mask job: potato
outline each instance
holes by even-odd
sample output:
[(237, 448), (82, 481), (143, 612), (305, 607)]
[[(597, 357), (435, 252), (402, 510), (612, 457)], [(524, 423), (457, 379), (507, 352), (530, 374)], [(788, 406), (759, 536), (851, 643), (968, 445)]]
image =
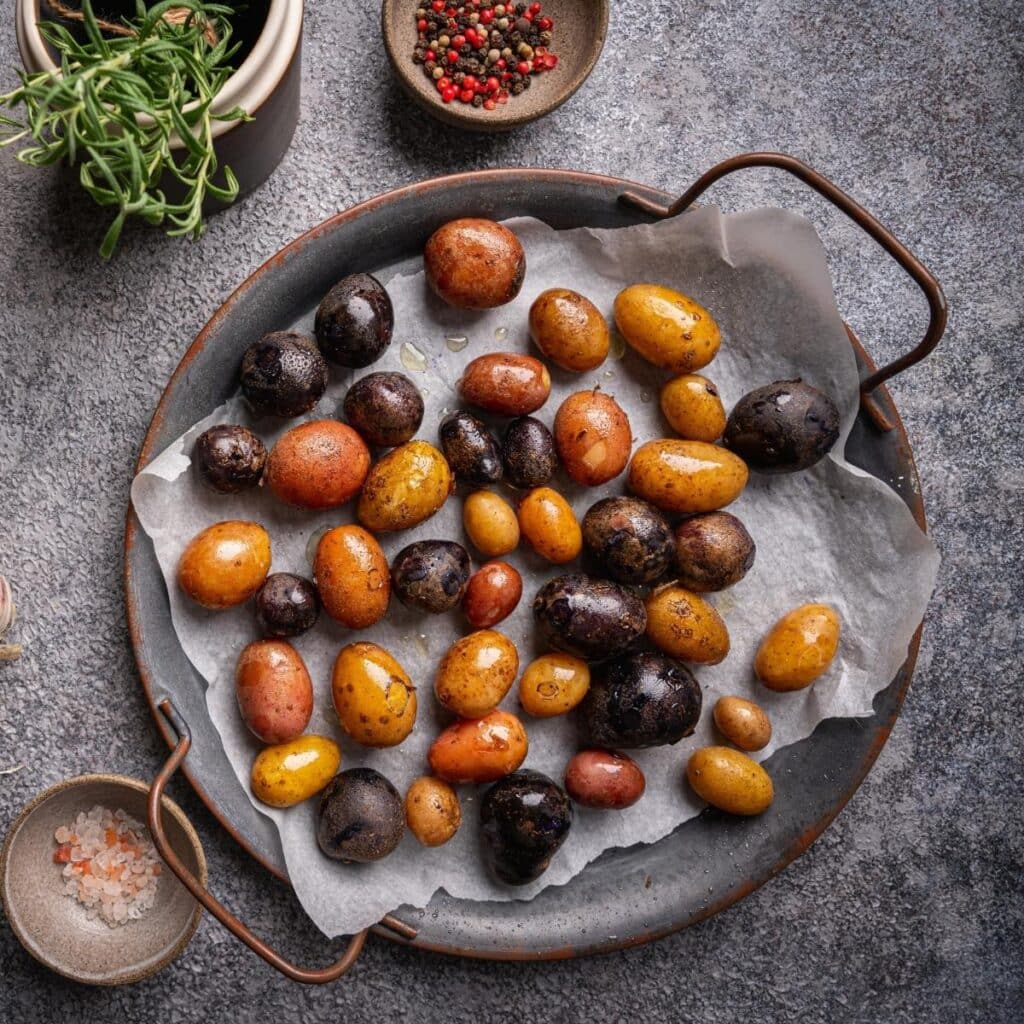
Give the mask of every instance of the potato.
[(472, 544), (486, 557), (493, 558), (505, 555), (515, 550), (519, 543), (520, 529), (516, 513), (506, 501), (494, 492), (483, 490), (470, 494), (465, 501), (463, 508), (463, 525)]
[(480, 630), (460, 639), (451, 646), (441, 661), (435, 681), (435, 695), (441, 705), (463, 718), (481, 718), (497, 707), (511, 687), (518, 673), (519, 659), (515, 645), (502, 634), (493, 630)]
[(454, 488), (451, 471), (442, 453), (424, 441), (414, 440), (391, 451), (373, 466), (365, 482), (357, 507), (357, 518), (368, 529), (378, 532), (387, 532), (410, 528), (432, 516), (440, 509)]
[(262, 480), (268, 453), (262, 440), (245, 426), (221, 423), (210, 427), (196, 439), (192, 452), (192, 461), (195, 474), (202, 484), (214, 492), (225, 494), (235, 494), (258, 487)]
[(251, 787), (254, 796), (263, 803), (278, 808), (289, 807), (302, 802), (324, 789), (340, 767), (341, 753), (337, 745), (328, 738), (317, 735), (306, 735), (289, 742), (265, 748), (256, 756), (251, 773)]
[(391, 584), (388, 564), (383, 551), (374, 537), (360, 526), (344, 525), (329, 531), (320, 540), (314, 562), (314, 574), (323, 607), (331, 617), (351, 629), (363, 629), (380, 620), (386, 614), (390, 598)]
[(725, 738), (745, 752), (762, 750), (770, 741), (772, 733), (771, 722), (766, 712), (754, 702), (735, 696), (724, 696), (717, 701), (713, 711), (714, 722)]
[(304, 509), (317, 510), (336, 507), (350, 500), (362, 486), (370, 467), (370, 453), (364, 441), (350, 426), (333, 420), (317, 420), (298, 425), (281, 436), (271, 451), (266, 467), (266, 481), (271, 490), (281, 501)]
[(660, 403), (663, 414), (671, 426), (683, 439), (708, 442), (712, 442), (721, 437), (726, 425), (726, 416), (722, 401), (715, 385), (705, 377), (697, 374), (687, 374), (673, 378), (661, 390)]
[(569, 654), (554, 653), (540, 656), (529, 665), (523, 675), (519, 687), (519, 699), (524, 711), (535, 717), (552, 717), (568, 712), (577, 706), (585, 697), (590, 685), (590, 669), (586, 662)]
[(613, 398), (595, 389), (575, 393), (564, 401), (557, 412), (554, 425), (555, 442), (559, 457), (568, 475), (576, 482), (586, 486), (596, 486), (606, 483), (621, 473), (628, 463), (632, 446), (632, 435), (629, 420), (626, 414)]
[(625, 340), (644, 358), (655, 365), (679, 373), (690, 373), (707, 365), (717, 353), (721, 340), (720, 329), (708, 311), (692, 299), (672, 289), (654, 284), (635, 284), (624, 289), (616, 298), (614, 306), (615, 321)]
[(645, 443), (634, 454), (628, 476), (628, 486), (632, 492), (664, 510), (675, 513), (691, 513), (712, 511), (724, 507), (736, 499), (745, 487), (749, 473), (743, 461), (720, 447), (703, 442), (671, 439), (657, 439)]
[(564, 779), (567, 792), (573, 800), (583, 806), (595, 809), (623, 809), (636, 803), (642, 796), (646, 787), (645, 777), (639, 766), (628, 756), (618, 752), (595, 749), (581, 751), (574, 755), (567, 765)]
[(341, 726), (351, 737), (364, 746), (379, 748), (397, 746), (413, 731), (417, 713), (417, 699), (415, 689), (408, 674), (388, 651), (371, 642), (356, 642), (342, 648), (335, 661), (332, 674), (332, 698)]
[(513, 486), (526, 489), (546, 485), (557, 470), (558, 462), (554, 439), (546, 426), (536, 418), (529, 416), (522, 416), (510, 422), (503, 437), (501, 450), (506, 479)]
[(272, 744), (286, 743), (299, 737), (309, 724), (313, 709), (313, 686), (306, 665), (297, 651), (289, 643), (279, 640), (261, 640), (249, 644), (242, 650), (236, 665), (236, 698), (243, 721), (252, 733), (265, 743)]
[(367, 767), (357, 767), (341, 773), (329, 782), (321, 795), (317, 809), (317, 842), (322, 853), (329, 858), (346, 863), (368, 863), (384, 859), (398, 846), (405, 832), (405, 818), (402, 798), (390, 780), (374, 769)]
[(521, 532), (537, 553), (554, 564), (565, 564), (578, 556), (582, 547), (582, 530), (571, 507), (560, 494), (548, 487), (540, 487), (531, 491), (521, 499), (517, 512)]
[(457, 480), (476, 485), (495, 483), (501, 480), (504, 473), (499, 443), (485, 423), (469, 412), (459, 410), (448, 415), (441, 421), (439, 432), (441, 447), (451, 469)]
[(431, 771), (444, 780), (453, 783), (483, 783), (492, 782), (518, 769), (528, 754), (528, 741), (526, 732), (518, 717), (504, 711), (496, 710), (481, 718), (456, 721), (441, 733), (431, 746), (428, 756)]
[(823, 458), (837, 441), (840, 431), (840, 417), (838, 409), (829, 396), (799, 380), (777, 382), (750, 392), (741, 398), (730, 414), (724, 433), (724, 444), (747, 463), (755, 471), (768, 474), (796, 472), (809, 468)]
[(191, 599), (206, 608), (223, 609), (243, 603), (255, 593), (265, 580), (271, 564), (271, 539), (262, 525), (252, 522), (232, 520), (214, 524), (202, 531), (189, 542), (179, 561), (177, 576), (180, 587)]
[(436, 847), (447, 843), (459, 829), (462, 820), (461, 809), (457, 795), (450, 785), (439, 779), (428, 776), (422, 776), (413, 781), (406, 794), (405, 801), (406, 822), (410, 830), (421, 844), (428, 847)]
[(586, 513), (582, 525), (584, 542), (605, 574), (616, 582), (634, 585), (649, 585), (661, 578), (672, 564), (674, 553), (673, 534), (668, 521), (654, 506), (637, 498), (623, 497), (609, 497), (596, 502)]
[(550, 372), (543, 363), (533, 357), (511, 353), (492, 353), (477, 358), (467, 365), (458, 384), (459, 393), (468, 402), (490, 412), (506, 416), (522, 416), (534, 412), (546, 402), (551, 390)]
[(408, 607), (435, 614), (443, 613), (452, 609), (460, 602), (469, 582), (471, 570), (470, 556), (461, 545), (453, 541), (427, 540), (413, 543), (400, 551), (392, 562), (391, 574), (393, 590), (401, 602)]
[(651, 643), (670, 656), (683, 661), (705, 664), (719, 664), (727, 655), (730, 648), (730, 638), (724, 621), (716, 610), (699, 596), (676, 585), (668, 585), (651, 594), (646, 601), (647, 623), (646, 634)]
[(463, 598), (463, 611), (470, 624), (477, 629), (487, 629), (507, 618), (517, 606), (522, 596), (522, 578), (518, 571), (506, 562), (494, 561), (485, 564), (471, 577)]
[(735, 815), (751, 816), (761, 814), (772, 802), (774, 795), (772, 780), (763, 767), (744, 754), (727, 747), (709, 746), (695, 751), (689, 760), (686, 771), (688, 782), (698, 796), (716, 808)]
[(778, 621), (759, 647), (754, 664), (756, 675), (769, 689), (782, 692), (804, 689), (825, 673), (837, 652), (840, 636), (840, 621), (835, 609), (823, 604), (805, 604), (789, 612)]
[(416, 385), (406, 376), (397, 372), (373, 372), (359, 379), (346, 392), (343, 405), (344, 416), (348, 422), (368, 443), (382, 447), (395, 447), (412, 439), (421, 425), (424, 414), (424, 401)]
[(338, 365), (348, 368), (363, 368), (380, 359), (391, 343), (394, 329), (394, 311), (390, 296), (381, 283), (368, 273), (355, 273), (345, 277), (335, 284), (322, 300), (315, 315), (315, 334), (320, 350), (325, 358)]
[(576, 372), (584, 372), (594, 369), (603, 363), (608, 354), (610, 341), (607, 322), (595, 305), (587, 298), (570, 289), (557, 288), (544, 291), (534, 301), (528, 314), (531, 338), (546, 357), (563, 369)]
[(697, 593), (719, 591), (738, 583), (752, 567), (756, 553), (756, 545), (739, 519), (724, 510), (690, 516), (681, 522), (675, 530), (675, 556), (678, 584)]
[(430, 287), (444, 301), (454, 306), (467, 309), (489, 309), (511, 302), (519, 294), (526, 272), (526, 257), (520, 241), (510, 229), (491, 220), (476, 218), (462, 218), (445, 224), (431, 235), (424, 252), (425, 274)]

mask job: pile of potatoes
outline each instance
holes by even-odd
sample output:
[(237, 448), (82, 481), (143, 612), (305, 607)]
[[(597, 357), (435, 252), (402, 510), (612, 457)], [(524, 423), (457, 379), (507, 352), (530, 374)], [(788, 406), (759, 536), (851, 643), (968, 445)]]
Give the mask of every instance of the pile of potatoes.
[[(742, 397), (728, 416), (714, 381), (700, 373), (718, 354), (723, 336), (712, 314), (692, 298), (657, 284), (624, 287), (614, 302), (614, 325), (631, 350), (668, 373), (659, 401), (670, 434), (634, 447), (629, 417), (611, 394), (583, 388), (562, 401), (549, 424), (539, 416), (551, 394), (550, 364), (570, 373), (591, 372), (608, 357), (613, 328), (588, 298), (562, 286), (541, 292), (530, 307), (528, 329), (538, 354), (493, 351), (469, 362), (458, 385), (463, 406), (440, 422), (435, 443), (419, 438), (424, 402), (413, 381), (401, 373), (372, 372), (353, 383), (343, 403), (344, 419), (310, 419), (288, 429), (269, 451), (253, 430), (220, 424), (197, 438), (194, 469), (207, 488), (231, 495), (262, 485), (291, 507), (320, 511), (353, 503), (356, 522), (328, 529), (316, 547), (312, 580), (289, 572), (271, 574), (271, 537), (258, 522), (216, 522), (190, 541), (179, 562), (178, 581), (185, 594), (207, 609), (225, 609), (252, 600), (259, 638), (239, 653), (236, 674), (237, 705), (247, 727), (264, 745), (252, 768), (252, 793), (269, 806), (290, 807), (320, 793), (316, 836), (325, 855), (346, 862), (377, 860), (393, 851), (407, 828), (427, 847), (449, 842), (462, 823), (456, 785), (491, 785), (482, 802), (480, 842), (484, 861), (496, 879), (518, 885), (541, 875), (570, 830), (574, 805), (610, 811), (634, 805), (646, 791), (643, 770), (625, 751), (675, 743), (694, 733), (704, 699), (693, 668), (723, 662), (731, 648), (728, 624), (706, 595), (736, 585), (753, 566), (757, 546), (740, 519), (724, 509), (741, 496), (751, 472), (799, 472), (825, 456), (839, 435), (839, 414), (830, 398), (802, 381), (778, 381)], [(382, 774), (362, 766), (339, 772), (342, 751), (332, 737), (307, 734), (317, 688), (291, 639), (314, 627), (321, 612), (357, 633), (384, 618), (393, 598), (426, 616), (461, 608), (469, 631), (452, 645), (437, 667), (432, 698), (453, 717), (428, 750), (427, 769), (402, 797)], [(318, 309), (313, 337), (277, 332), (249, 346), (241, 368), (242, 391), (257, 414), (293, 418), (309, 412), (327, 388), (328, 364), (365, 368), (387, 350), (395, 324), (389, 296), (372, 276), (358, 273), (336, 284)], [(392, 652), (356, 638), (338, 652), (329, 686), (340, 729), (355, 744), (370, 748), (397, 747), (414, 731), (422, 691)], [(516, 298), (526, 277), (526, 253), (508, 227), (469, 218), (441, 226), (425, 248), (426, 279), (441, 300), (463, 309), (490, 309)], [(694, 751), (680, 774), (703, 800), (731, 814), (759, 815), (773, 800), (772, 778), (750, 755), (769, 746), (773, 727), (765, 710), (749, 698), (723, 696), (712, 710), (723, 743)], [(813, 602), (790, 611), (764, 637), (751, 670), (770, 692), (802, 690), (827, 672), (839, 645), (840, 619), (830, 606)], [(515, 687), (522, 714), (537, 720), (573, 712), (580, 724), (581, 748), (568, 753), (563, 784), (523, 767), (530, 748), (524, 718), (500, 706)], [(549, 651), (523, 667), (515, 645), (496, 628), (521, 602), (524, 580), (506, 559), (524, 543), (558, 571), (532, 594), (532, 616)], [(377, 538), (425, 522), (459, 491), (465, 536), (409, 543), (389, 562)], [(602, 487), (621, 477), (628, 492), (596, 500), (580, 521), (558, 487), (560, 473), (579, 486)]]

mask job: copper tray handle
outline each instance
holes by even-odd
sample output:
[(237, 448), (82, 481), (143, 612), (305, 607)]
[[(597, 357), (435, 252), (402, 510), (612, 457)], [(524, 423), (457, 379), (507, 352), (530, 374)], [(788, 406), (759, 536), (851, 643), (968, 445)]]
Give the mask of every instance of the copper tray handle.
[(620, 199), (654, 217), (663, 218), (674, 216), (690, 208), (710, 186), (735, 171), (753, 167), (774, 167), (792, 174), (833, 204), (864, 230), (906, 271), (922, 290), (928, 303), (930, 317), (927, 330), (922, 340), (914, 349), (865, 377), (860, 384), (862, 406), (881, 430), (892, 430), (894, 425), (879, 406), (872, 393), (879, 385), (928, 356), (938, 344), (944, 333), (948, 316), (947, 304), (942, 289), (932, 274), (897, 238), (870, 213), (826, 177), (794, 157), (782, 153), (756, 152), (735, 156), (716, 165), (706, 172), (671, 206), (666, 206), (633, 192), (625, 192)]
[[(177, 734), (178, 740), (163, 767), (153, 781), (148, 798), (148, 824), (154, 843), (164, 862), (199, 902), (234, 935), (272, 966), (294, 981), (309, 984), (322, 984), (336, 980), (347, 972), (361, 953), (368, 934), (368, 929), (354, 935), (340, 958), (330, 966), (320, 969), (302, 968), (288, 961), (258, 937), (196, 879), (176, 854), (169, 843), (160, 818), (161, 802), (166, 785), (186, 757), (191, 744), (191, 734), (188, 726), (169, 700), (165, 699), (159, 705), (160, 710)], [(414, 939), (417, 931), (389, 914), (379, 923), (407, 939)]]

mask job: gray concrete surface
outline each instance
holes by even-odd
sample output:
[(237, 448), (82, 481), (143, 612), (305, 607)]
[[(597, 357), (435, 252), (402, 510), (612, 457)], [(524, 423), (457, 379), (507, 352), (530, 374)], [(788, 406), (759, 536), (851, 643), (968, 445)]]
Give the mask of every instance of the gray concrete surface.
[[(200, 244), (173, 243), (145, 230), (129, 231), (117, 260), (104, 266), (95, 255), (103, 221), (55, 177), (0, 158), (0, 561), (18, 591), (25, 659), (0, 669), (0, 768), (23, 763), (20, 773), (0, 777), (0, 833), (31, 794), (66, 775), (105, 768), (148, 778), (163, 755), (141, 695), (126, 636), (120, 583), (122, 527), (132, 465), (158, 394), (191, 338), (230, 290), (282, 244), (326, 216), (383, 189), (452, 170), (503, 165), (563, 166), (608, 172), (679, 190), (717, 159), (754, 148), (787, 149), (823, 169), (896, 229), (943, 281), (953, 312), (948, 337), (934, 357), (892, 386), (918, 458), (931, 527), (945, 559), (906, 709), (871, 776), (834, 825), (808, 853), (765, 888), (717, 919), (656, 945), (586, 962), (500, 966), (423, 955), (374, 940), (347, 981), (319, 991), (286, 984), (207, 919), (184, 957), (157, 979), (119, 991), (91, 990), (53, 978), (25, 955), (5, 923), (0, 923), (0, 1022), (68, 1021), (563, 1020), (609, 1021), (1010, 1022), (1024, 1019), (1024, 849), (1020, 635), (1022, 516), (1022, 194), (1024, 14), (1015, 0), (817, 2), (813, 0), (617, 0), (604, 60), (573, 102), (540, 125), (504, 138), (469, 138), (430, 123), (395, 92), (376, 36), (374, 4), (335, 1), (308, 5), (303, 121), (283, 166), (260, 193), (214, 221)], [(727, 209), (774, 202), (803, 209), (819, 223), (830, 253), (841, 308), (880, 361), (909, 346), (924, 327), (920, 300), (870, 243), (780, 176), (760, 171), (717, 193)], [(203, 834), (216, 888), (243, 915), (302, 961), (321, 961), (325, 947), (287, 891), (247, 860), (180, 783), (175, 792)], [(17, 60), (10, 17), (0, 27), (2, 65)]]

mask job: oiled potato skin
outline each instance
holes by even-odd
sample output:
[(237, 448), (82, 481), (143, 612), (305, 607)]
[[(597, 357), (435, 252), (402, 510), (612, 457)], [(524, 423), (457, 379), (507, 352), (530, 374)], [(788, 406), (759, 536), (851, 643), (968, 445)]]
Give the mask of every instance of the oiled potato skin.
[(177, 573), (179, 585), (191, 599), (206, 608), (223, 609), (243, 603), (256, 592), (265, 580), (271, 564), (271, 539), (262, 526), (253, 522), (231, 520), (214, 524), (202, 531), (190, 541), (180, 559)]
[(517, 513), (521, 532), (537, 553), (554, 564), (563, 564), (577, 558), (582, 548), (582, 530), (570, 505), (558, 492), (548, 487), (540, 487), (531, 491), (520, 501)]
[(463, 525), (470, 540), (476, 549), (487, 558), (494, 558), (508, 554), (518, 547), (520, 536), (519, 522), (515, 511), (501, 496), (491, 491), (481, 490), (468, 496), (463, 507)]
[(304, 801), (322, 790), (334, 776), (341, 762), (341, 752), (337, 745), (328, 738), (317, 735), (306, 735), (290, 742), (265, 748), (255, 759), (251, 774), (251, 785), (254, 796), (263, 803), (278, 808), (293, 806)]
[(332, 698), (341, 726), (351, 737), (364, 746), (379, 748), (396, 746), (405, 740), (414, 728), (417, 712), (417, 696), (410, 677), (394, 657), (382, 647), (369, 642), (355, 642), (341, 649), (335, 661), (332, 676)]
[(463, 718), (481, 718), (496, 708), (511, 687), (518, 673), (519, 659), (515, 645), (501, 633), (488, 629), (474, 632), (456, 641), (449, 649), (440, 663), (435, 683), (435, 695), (442, 706)]
[(332, 420), (317, 420), (298, 425), (283, 435), (273, 447), (267, 463), (266, 481), (273, 493), (285, 503), (309, 510), (333, 508), (350, 500), (360, 489), (370, 468), (370, 452), (360, 435), (348, 425)]
[(586, 695), (590, 685), (590, 669), (586, 662), (581, 659), (565, 653), (552, 653), (538, 657), (527, 668), (520, 681), (519, 700), (524, 710), (534, 717), (553, 717), (567, 712), (579, 705)]
[(633, 493), (667, 512), (690, 513), (714, 511), (729, 504), (739, 496), (747, 482), (749, 474), (743, 461), (725, 449), (703, 442), (668, 439), (657, 439), (645, 443), (634, 454), (628, 477), (628, 486)]
[(728, 512), (715, 511), (691, 516), (678, 525), (675, 532), (675, 558), (678, 583), (687, 589), (697, 592), (715, 592), (734, 585), (744, 577), (753, 565), (756, 553), (756, 545), (741, 521)]
[(606, 483), (621, 473), (628, 463), (632, 445), (632, 435), (629, 420), (625, 412), (612, 397), (596, 390), (578, 392), (568, 397), (559, 408), (554, 422), (554, 434), (558, 455), (566, 471), (573, 480), (585, 486), (596, 486)]
[(777, 622), (760, 646), (755, 659), (755, 672), (765, 686), (776, 691), (791, 691), (805, 688), (826, 672), (838, 649), (841, 628), (838, 614), (832, 607), (822, 604), (806, 604), (790, 611)]
[(727, 628), (717, 610), (696, 594), (674, 585), (669, 585), (651, 593), (646, 602), (647, 620), (646, 635), (651, 642), (666, 654), (683, 661), (705, 664), (716, 664), (724, 660), (730, 650), (730, 640)]
[(672, 427), (683, 439), (710, 442), (715, 441), (722, 436), (727, 420), (722, 401), (717, 388), (708, 378), (698, 374), (685, 374), (672, 379), (662, 389), (660, 396), (661, 410)]
[(490, 309), (510, 302), (519, 294), (526, 272), (526, 257), (520, 241), (510, 229), (493, 221), (480, 218), (462, 218), (443, 225), (428, 240), (424, 255), (426, 277), (431, 288), (442, 299), (452, 305), (468, 309)]
[(598, 367), (607, 357), (610, 342), (607, 322), (595, 305), (584, 296), (570, 289), (554, 288), (542, 292), (534, 301), (528, 314), (531, 338), (543, 354), (561, 368), (576, 372), (584, 372)]
[(496, 709), (480, 719), (460, 719), (443, 731), (431, 746), (428, 757), (432, 773), (444, 780), (453, 783), (482, 783), (491, 782), (518, 769), (525, 759), (528, 751), (527, 734), (521, 722), (515, 715)]
[(331, 530), (320, 539), (314, 565), (314, 572), (323, 607), (331, 617), (352, 629), (365, 628), (380, 620), (387, 611), (391, 589), (390, 573), (386, 557), (378, 542), (367, 530), (355, 525), (346, 525)]
[(364, 484), (357, 507), (357, 517), (362, 525), (375, 532), (387, 532), (410, 528), (430, 517), (439, 510), (453, 490), (454, 482), (450, 468), (442, 453), (427, 442), (414, 440), (391, 451), (373, 466)]
[(582, 526), (584, 541), (605, 574), (617, 582), (633, 585), (650, 584), (661, 578), (672, 564), (674, 551), (672, 530), (668, 522), (658, 509), (641, 499), (629, 497), (609, 497), (596, 502), (585, 514)]
[(514, 567), (505, 562), (496, 561), (485, 564), (471, 577), (463, 598), (463, 609), (469, 624), (478, 629), (487, 629), (507, 618), (517, 606), (521, 598), (523, 586), (522, 577)]
[(405, 808), (406, 822), (410, 830), (420, 843), (427, 847), (436, 847), (447, 843), (459, 829), (462, 820), (461, 809), (457, 795), (450, 785), (442, 780), (429, 776), (421, 776), (411, 784), (405, 798)]
[(313, 708), (313, 687), (306, 665), (294, 647), (282, 640), (261, 640), (249, 644), (242, 650), (236, 665), (236, 698), (243, 721), (252, 733), (265, 743), (276, 744), (288, 742), (300, 736), (309, 724)]
[(723, 696), (716, 703), (713, 714), (715, 724), (726, 739), (742, 750), (747, 752), (761, 750), (770, 742), (772, 733), (771, 722), (766, 712), (755, 702), (734, 696)]
[(722, 746), (711, 746), (697, 750), (689, 759), (686, 771), (688, 781), (698, 796), (719, 809), (735, 815), (752, 816), (762, 813), (770, 806), (774, 796), (773, 783), (764, 768), (741, 752)]
[(384, 447), (393, 447), (409, 441), (420, 427), (424, 414), (424, 402), (419, 390), (407, 376), (396, 372), (376, 372), (366, 375), (354, 383), (346, 393), (343, 406), (345, 418), (368, 443)]
[(459, 383), (459, 392), (466, 401), (486, 411), (507, 416), (522, 416), (534, 412), (546, 402), (551, 390), (550, 372), (542, 362), (530, 356), (513, 353), (491, 353), (477, 358), (468, 364)]
[(616, 298), (614, 308), (615, 321), (625, 340), (643, 357), (655, 365), (679, 373), (691, 373), (707, 365), (716, 355), (721, 343), (721, 335), (718, 326), (708, 311), (693, 299), (669, 288), (655, 284), (635, 284), (624, 289)]
[(596, 749), (581, 750), (571, 758), (567, 766), (564, 779), (567, 792), (576, 803), (589, 808), (610, 810), (626, 808), (636, 803), (642, 796), (646, 787), (646, 780), (640, 767), (628, 756), (619, 752)]

